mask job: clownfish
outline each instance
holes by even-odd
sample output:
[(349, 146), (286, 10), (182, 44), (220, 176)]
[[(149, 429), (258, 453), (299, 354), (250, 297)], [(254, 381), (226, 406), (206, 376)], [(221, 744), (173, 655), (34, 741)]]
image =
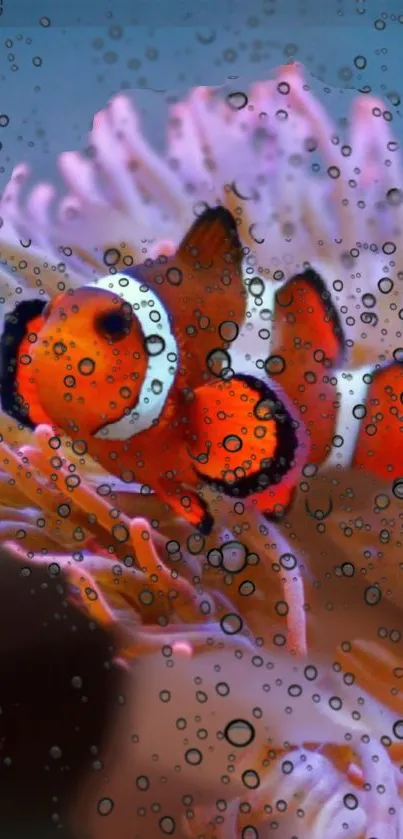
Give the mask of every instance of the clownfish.
[[(321, 464), (328, 456), (336, 430), (339, 405), (336, 374), (346, 347), (340, 319), (323, 281), (310, 269), (286, 282), (276, 294), (270, 334), (270, 355), (256, 369), (256, 375), (246, 375), (231, 368), (231, 347), (246, 317), (247, 296), (242, 269), (244, 254), (233, 215), (222, 207), (207, 208), (194, 222), (174, 255), (111, 273), (80, 288), (64, 292), (48, 302), (41, 299), (23, 301), (6, 317), (0, 343), (0, 397), (3, 410), (30, 429), (44, 422), (67, 433), (82, 454), (87, 453), (123, 482), (141, 484), (148, 492), (151, 488), (176, 513), (207, 535), (215, 522), (202, 494), (207, 484), (239, 503), (248, 496), (265, 515), (278, 517), (289, 507), (305, 464)], [(370, 414), (372, 401), (379, 399), (389, 412), (383, 425), (377, 410), (377, 436), (367, 430), (368, 439), (359, 434), (352, 460), (356, 465), (390, 475), (380, 446), (397, 434), (399, 410), (395, 395), (403, 385), (399, 364), (390, 371), (381, 371), (369, 391), (365, 414)]]

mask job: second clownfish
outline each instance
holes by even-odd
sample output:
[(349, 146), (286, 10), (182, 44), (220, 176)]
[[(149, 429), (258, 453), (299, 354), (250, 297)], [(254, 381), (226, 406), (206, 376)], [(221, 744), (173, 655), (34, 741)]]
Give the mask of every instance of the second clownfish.
[[(341, 326), (324, 285), (311, 270), (292, 279), (277, 293), (271, 333), (271, 353), (263, 370), (250, 377), (230, 368), (230, 348), (246, 316), (246, 295), (242, 274), (243, 251), (232, 215), (222, 207), (206, 210), (195, 221), (174, 255), (108, 275), (78, 289), (61, 294), (48, 303), (40, 299), (21, 302), (6, 319), (1, 342), (1, 400), (3, 409), (31, 429), (42, 422), (64, 431), (107, 470), (127, 483), (133, 482), (152, 488), (172, 509), (204, 533), (210, 532), (214, 522), (203, 496), (203, 486), (212, 485), (235, 501), (250, 496), (263, 513), (277, 516), (288, 507), (304, 463), (320, 463), (327, 457), (335, 432), (338, 410), (337, 383), (333, 373), (343, 356), (344, 342)], [(383, 467), (379, 453), (372, 457), (360, 441), (358, 464)]]

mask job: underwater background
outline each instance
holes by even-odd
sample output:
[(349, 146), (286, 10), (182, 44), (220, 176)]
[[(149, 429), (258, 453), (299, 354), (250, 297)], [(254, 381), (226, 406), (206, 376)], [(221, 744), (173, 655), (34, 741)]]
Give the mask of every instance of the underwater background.
[[(122, 90), (133, 99), (147, 137), (156, 150), (162, 152), (168, 111), (171, 102), (185, 97), (190, 88), (201, 85), (225, 85), (246, 91), (251, 82), (266, 79), (276, 66), (295, 60), (303, 64), (312, 91), (336, 122), (345, 118), (356, 92), (363, 88), (384, 99), (393, 117), (393, 134), (401, 140), (403, 6), (393, 0), (316, 0), (215, 0), (164, 0), (118, 0), (108, 3), (98, 0), (42, 0), (0, 0), (0, 190), (4, 190), (16, 165), (27, 162), (37, 179), (62, 185), (56, 164), (58, 155), (67, 150), (82, 150), (95, 113), (104, 108), (111, 97)], [(59, 582), (37, 568), (27, 580), (15, 573), (15, 562), (3, 552), (0, 571), (0, 839), (48, 837), (58, 834), (75, 839), (64, 818), (84, 773), (92, 770), (103, 742), (108, 719), (124, 702), (123, 676), (111, 662), (112, 637), (98, 627), (89, 627), (86, 617), (60, 606), (64, 596)]]

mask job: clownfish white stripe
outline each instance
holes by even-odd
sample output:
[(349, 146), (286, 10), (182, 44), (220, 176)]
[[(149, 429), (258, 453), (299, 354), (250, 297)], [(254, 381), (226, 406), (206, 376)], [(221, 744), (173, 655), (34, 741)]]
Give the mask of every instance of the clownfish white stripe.
[(326, 461), (326, 466), (339, 465), (346, 467), (350, 466), (352, 461), (359, 435), (362, 428), (362, 420), (355, 418), (353, 411), (354, 406), (365, 402), (369, 386), (365, 383), (364, 375), (371, 372), (371, 368), (363, 367), (352, 371), (338, 373), (338, 389), (341, 393), (341, 402), (338, 414), (335, 436), (343, 438), (343, 444), (339, 447), (333, 447)]
[[(133, 313), (140, 325), (144, 339), (145, 352), (148, 352), (148, 365), (137, 403), (130, 411), (121, 418), (106, 425), (97, 432), (96, 438), (124, 441), (139, 433), (147, 430), (158, 421), (164, 407), (179, 365), (179, 352), (177, 342), (172, 331), (168, 314), (163, 304), (156, 294), (139, 279), (120, 273), (116, 273), (96, 280), (87, 286), (111, 291), (132, 307)], [(154, 320), (149, 316), (154, 313)]]

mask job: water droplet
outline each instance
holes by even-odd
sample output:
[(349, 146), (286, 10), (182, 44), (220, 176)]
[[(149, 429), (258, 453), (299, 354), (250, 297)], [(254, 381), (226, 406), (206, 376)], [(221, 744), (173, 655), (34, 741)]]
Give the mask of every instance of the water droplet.
[(101, 816), (107, 816), (111, 814), (114, 808), (114, 803), (112, 799), (108, 797), (102, 797), (98, 802), (97, 808), (98, 812)]
[(228, 723), (224, 731), (224, 736), (231, 745), (238, 748), (243, 748), (249, 746), (254, 741), (256, 734), (254, 726), (247, 720), (238, 718), (233, 720)]
[(237, 111), (243, 109), (248, 103), (248, 98), (245, 93), (238, 91), (240, 92), (236, 92), (230, 93), (227, 97), (227, 103), (232, 109)]

